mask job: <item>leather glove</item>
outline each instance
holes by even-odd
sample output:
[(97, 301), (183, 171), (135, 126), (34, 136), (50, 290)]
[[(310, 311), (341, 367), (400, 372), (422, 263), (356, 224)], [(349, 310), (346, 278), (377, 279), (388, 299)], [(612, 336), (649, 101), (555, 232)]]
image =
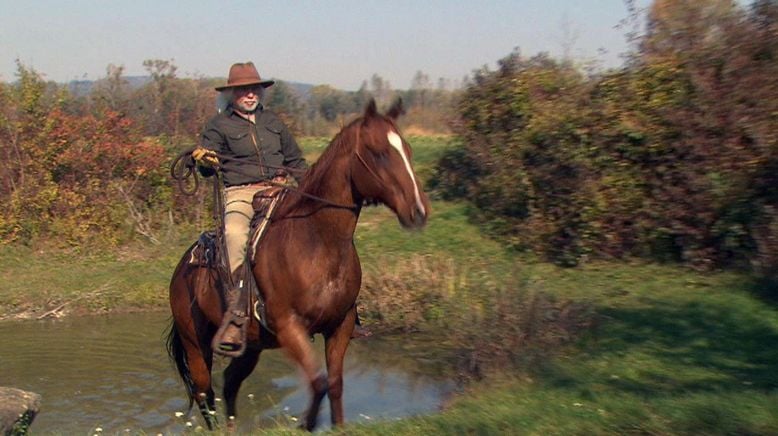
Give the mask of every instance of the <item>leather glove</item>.
[(197, 147), (191, 154), (195, 161), (202, 165), (210, 167), (219, 166), (219, 160), (215, 152), (209, 149), (202, 147)]

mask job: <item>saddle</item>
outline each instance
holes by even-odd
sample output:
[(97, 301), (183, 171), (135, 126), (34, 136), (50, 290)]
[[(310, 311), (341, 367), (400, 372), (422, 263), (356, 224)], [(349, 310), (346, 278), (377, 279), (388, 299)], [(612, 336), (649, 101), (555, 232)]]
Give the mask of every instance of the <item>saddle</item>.
[[(266, 323), (265, 306), (252, 272), (254, 255), (277, 206), (283, 196), (284, 189), (280, 187), (271, 187), (256, 193), (252, 201), (254, 213), (250, 226), (246, 260), (247, 265), (243, 268), (244, 274), (242, 278), (247, 285), (247, 294), (254, 297), (254, 308), (247, 308), (247, 313), (251, 311), (263, 327), (272, 332)], [(192, 265), (217, 269), (221, 262), (222, 256), (226, 256), (218, 240), (218, 234), (214, 231), (204, 231), (190, 250), (190, 258), (189, 263)], [(229, 274), (220, 274), (222, 281), (230, 282)], [(246, 302), (250, 305), (251, 298), (246, 298)]]
[(246, 258), (253, 260), (257, 251), (260, 242), (265, 232), (266, 227), (271, 221), (276, 208), (284, 196), (285, 190), (281, 187), (269, 187), (271, 188), (259, 191), (253, 197), (252, 204), (254, 211), (254, 215), (250, 224), (249, 239)]

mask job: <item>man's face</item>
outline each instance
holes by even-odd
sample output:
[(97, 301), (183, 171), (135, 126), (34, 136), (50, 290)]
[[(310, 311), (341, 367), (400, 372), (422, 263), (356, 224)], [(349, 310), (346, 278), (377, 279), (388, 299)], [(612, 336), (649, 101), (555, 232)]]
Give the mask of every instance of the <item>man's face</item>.
[(233, 93), (233, 106), (242, 112), (247, 113), (253, 112), (257, 107), (262, 97), (264, 88), (259, 85), (251, 85), (247, 86), (242, 86), (234, 88)]

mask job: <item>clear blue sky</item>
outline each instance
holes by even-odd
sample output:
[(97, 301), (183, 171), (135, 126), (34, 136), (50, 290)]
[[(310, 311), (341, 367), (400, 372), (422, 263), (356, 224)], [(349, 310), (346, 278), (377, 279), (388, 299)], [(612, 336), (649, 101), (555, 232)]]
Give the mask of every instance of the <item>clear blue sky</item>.
[(220, 1), (108, 0), (0, 0), (0, 81), (15, 81), (16, 59), (59, 83), (75, 79), (98, 79), (105, 76), (107, 64), (124, 65), (126, 75), (145, 75), (142, 62), (147, 59), (172, 59), (179, 68), (179, 76), (225, 76), (231, 63), (253, 59), (263, 77), (316, 84), (328, 84), (341, 89), (354, 90), (374, 73), (389, 81), (394, 89), (406, 89), (419, 69), (428, 75), (434, 85), (441, 76), (456, 82), (484, 64), (494, 68), (495, 62), (518, 46), (526, 56), (545, 51), (560, 57), (565, 46), (572, 47), (568, 53), (576, 59), (601, 61), (606, 67), (620, 64), (619, 54), (626, 50), (624, 31), (614, 27), (628, 14), (622, 0), (495, 0), (491, 1), (419, 0)]

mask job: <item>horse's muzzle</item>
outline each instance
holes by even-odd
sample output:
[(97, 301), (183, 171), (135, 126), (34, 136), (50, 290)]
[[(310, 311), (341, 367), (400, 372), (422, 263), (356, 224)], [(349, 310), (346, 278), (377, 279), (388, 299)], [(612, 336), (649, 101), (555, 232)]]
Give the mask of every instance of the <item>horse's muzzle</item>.
[(428, 212), (428, 208), (423, 209), (418, 206), (414, 206), (411, 212), (411, 220), (410, 227), (415, 228), (421, 228), (426, 224)]

